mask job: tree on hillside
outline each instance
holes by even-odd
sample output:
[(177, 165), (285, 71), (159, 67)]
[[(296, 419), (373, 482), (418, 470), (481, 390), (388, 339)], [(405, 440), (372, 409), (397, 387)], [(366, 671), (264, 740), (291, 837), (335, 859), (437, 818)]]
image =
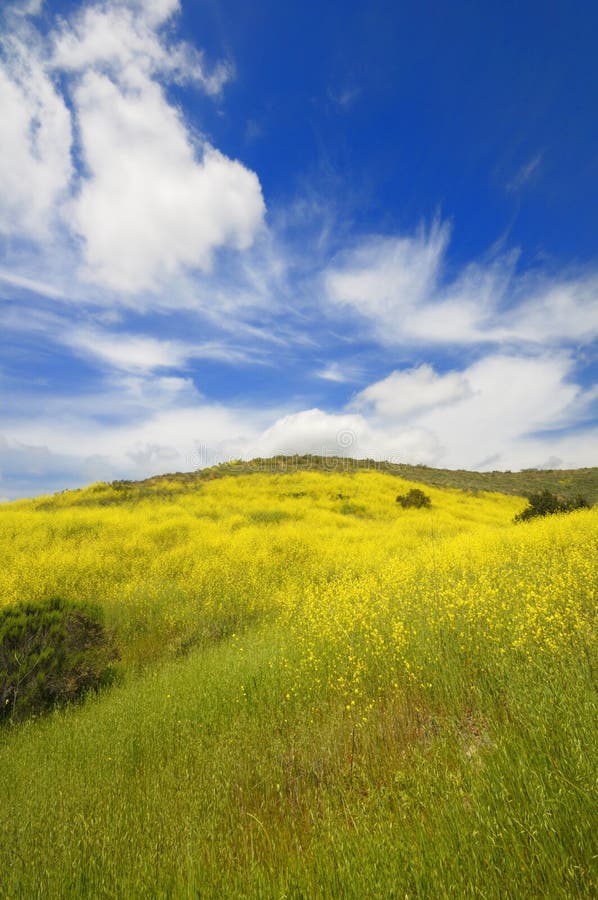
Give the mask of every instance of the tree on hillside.
[(580, 509), (585, 509), (590, 508), (591, 504), (582, 496), (578, 495), (573, 498), (568, 500), (560, 498), (546, 489), (539, 492), (528, 495), (528, 506), (514, 517), (514, 521), (519, 522), (526, 521), (532, 518), (545, 516), (557, 513), (565, 513)]
[(420, 489), (410, 489), (407, 494), (397, 496), (396, 501), (398, 503), (404, 508), (429, 508), (431, 505), (431, 498)]

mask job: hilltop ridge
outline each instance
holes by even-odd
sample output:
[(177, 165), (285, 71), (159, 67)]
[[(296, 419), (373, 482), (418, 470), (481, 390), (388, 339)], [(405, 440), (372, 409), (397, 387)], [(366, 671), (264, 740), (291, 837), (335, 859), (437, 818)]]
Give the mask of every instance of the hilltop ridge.
[(307, 454), (303, 455), (279, 455), (267, 458), (258, 457), (248, 461), (235, 460), (188, 472), (181, 472), (152, 476), (137, 482), (118, 482), (124, 485), (159, 485), (162, 481), (188, 483), (224, 477), (260, 473), (284, 474), (300, 471), (348, 472), (358, 470), (369, 469), (437, 487), (446, 487), (472, 491), (490, 491), (520, 496), (546, 489), (567, 499), (581, 493), (591, 503), (598, 502), (598, 467), (571, 469), (526, 469), (519, 471), (498, 471), (478, 472), (461, 469), (455, 470), (366, 459), (356, 459), (345, 456), (325, 456)]

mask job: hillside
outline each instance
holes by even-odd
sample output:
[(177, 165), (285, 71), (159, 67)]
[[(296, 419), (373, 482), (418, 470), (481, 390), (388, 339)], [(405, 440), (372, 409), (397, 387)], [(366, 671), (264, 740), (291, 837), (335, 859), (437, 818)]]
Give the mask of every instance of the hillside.
[(403, 509), (395, 498), (422, 482), (360, 465), (323, 471), (322, 460), (302, 457), (300, 470), (262, 471), (263, 460), (132, 483), (116, 482), (0, 506), (0, 607), (57, 596), (98, 604), (119, 645), (118, 683), (81, 703), (0, 730), (0, 897), (375, 897), (592, 897), (596, 894), (595, 786), (598, 740), (596, 709), (596, 593), (598, 585), (598, 508), (516, 525), (512, 518), (526, 503), (519, 495), (429, 485), (430, 509)]
[(310, 455), (299, 456), (295, 455), (229, 462), (188, 473), (178, 473), (150, 478), (138, 484), (157, 485), (164, 479), (189, 484), (197, 480), (202, 481), (232, 475), (263, 473), (289, 473), (305, 471), (343, 472), (363, 469), (382, 472), (415, 482), (441, 487), (455, 488), (467, 491), (489, 491), (521, 496), (545, 489), (569, 499), (580, 493), (592, 503), (598, 502), (598, 467), (571, 469), (529, 469), (517, 472), (503, 471), (479, 472), (463, 470), (440, 469), (421, 465), (411, 465), (345, 457), (326, 457)]

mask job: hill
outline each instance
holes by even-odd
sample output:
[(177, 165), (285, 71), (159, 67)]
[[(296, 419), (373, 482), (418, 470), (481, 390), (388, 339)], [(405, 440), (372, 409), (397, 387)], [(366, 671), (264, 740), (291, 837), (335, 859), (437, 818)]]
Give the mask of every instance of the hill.
[(526, 503), (521, 497), (483, 490), (426, 486), (430, 508), (404, 510), (395, 498), (420, 483), (361, 463), (354, 466), (304, 457), (301, 468), (264, 472), (259, 461), (134, 483), (116, 482), (0, 506), (0, 606), (58, 596), (98, 604), (119, 650), (118, 683), (77, 705), (0, 729), (0, 897), (373, 897), (592, 897), (596, 895), (595, 786), (598, 740), (596, 709), (598, 541), (598, 508), (516, 525), (512, 518)]
[(296, 455), (254, 459), (249, 461), (237, 460), (187, 473), (178, 473), (150, 478), (138, 483), (157, 486), (162, 480), (177, 481), (188, 484), (227, 476), (263, 473), (290, 473), (304, 471), (342, 472), (346, 471), (365, 470), (378, 471), (412, 481), (440, 487), (456, 488), (467, 491), (487, 491), (522, 496), (545, 489), (566, 498), (581, 494), (592, 503), (598, 502), (598, 467), (571, 469), (528, 469), (516, 472), (504, 471), (479, 472), (464, 470), (441, 469), (425, 466), (335, 456)]

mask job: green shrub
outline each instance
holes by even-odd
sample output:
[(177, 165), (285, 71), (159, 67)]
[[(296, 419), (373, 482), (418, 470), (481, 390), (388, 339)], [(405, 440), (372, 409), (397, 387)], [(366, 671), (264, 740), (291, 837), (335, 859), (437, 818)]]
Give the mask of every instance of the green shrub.
[(397, 495), (396, 502), (398, 503), (404, 508), (427, 508), (431, 507), (431, 498), (420, 489), (411, 489), (406, 495)]
[(571, 499), (564, 502), (564, 506), (566, 507), (566, 511), (571, 511), (579, 509), (590, 509), (592, 505), (586, 498), (581, 495), (577, 495)]
[(558, 497), (547, 490), (545, 490), (528, 495), (528, 506), (513, 518), (515, 522), (525, 521), (535, 517), (544, 516), (559, 513), (565, 513), (573, 511), (577, 509), (590, 508), (591, 504), (582, 496), (578, 495), (571, 499), (566, 500)]
[(47, 710), (56, 705), (71, 701), (110, 682), (114, 675), (113, 663), (118, 657), (113, 637), (104, 627), (100, 609), (89, 604), (73, 603), (57, 598), (37, 603), (27, 602), (0, 609), (0, 721), (8, 719), (15, 720)]

